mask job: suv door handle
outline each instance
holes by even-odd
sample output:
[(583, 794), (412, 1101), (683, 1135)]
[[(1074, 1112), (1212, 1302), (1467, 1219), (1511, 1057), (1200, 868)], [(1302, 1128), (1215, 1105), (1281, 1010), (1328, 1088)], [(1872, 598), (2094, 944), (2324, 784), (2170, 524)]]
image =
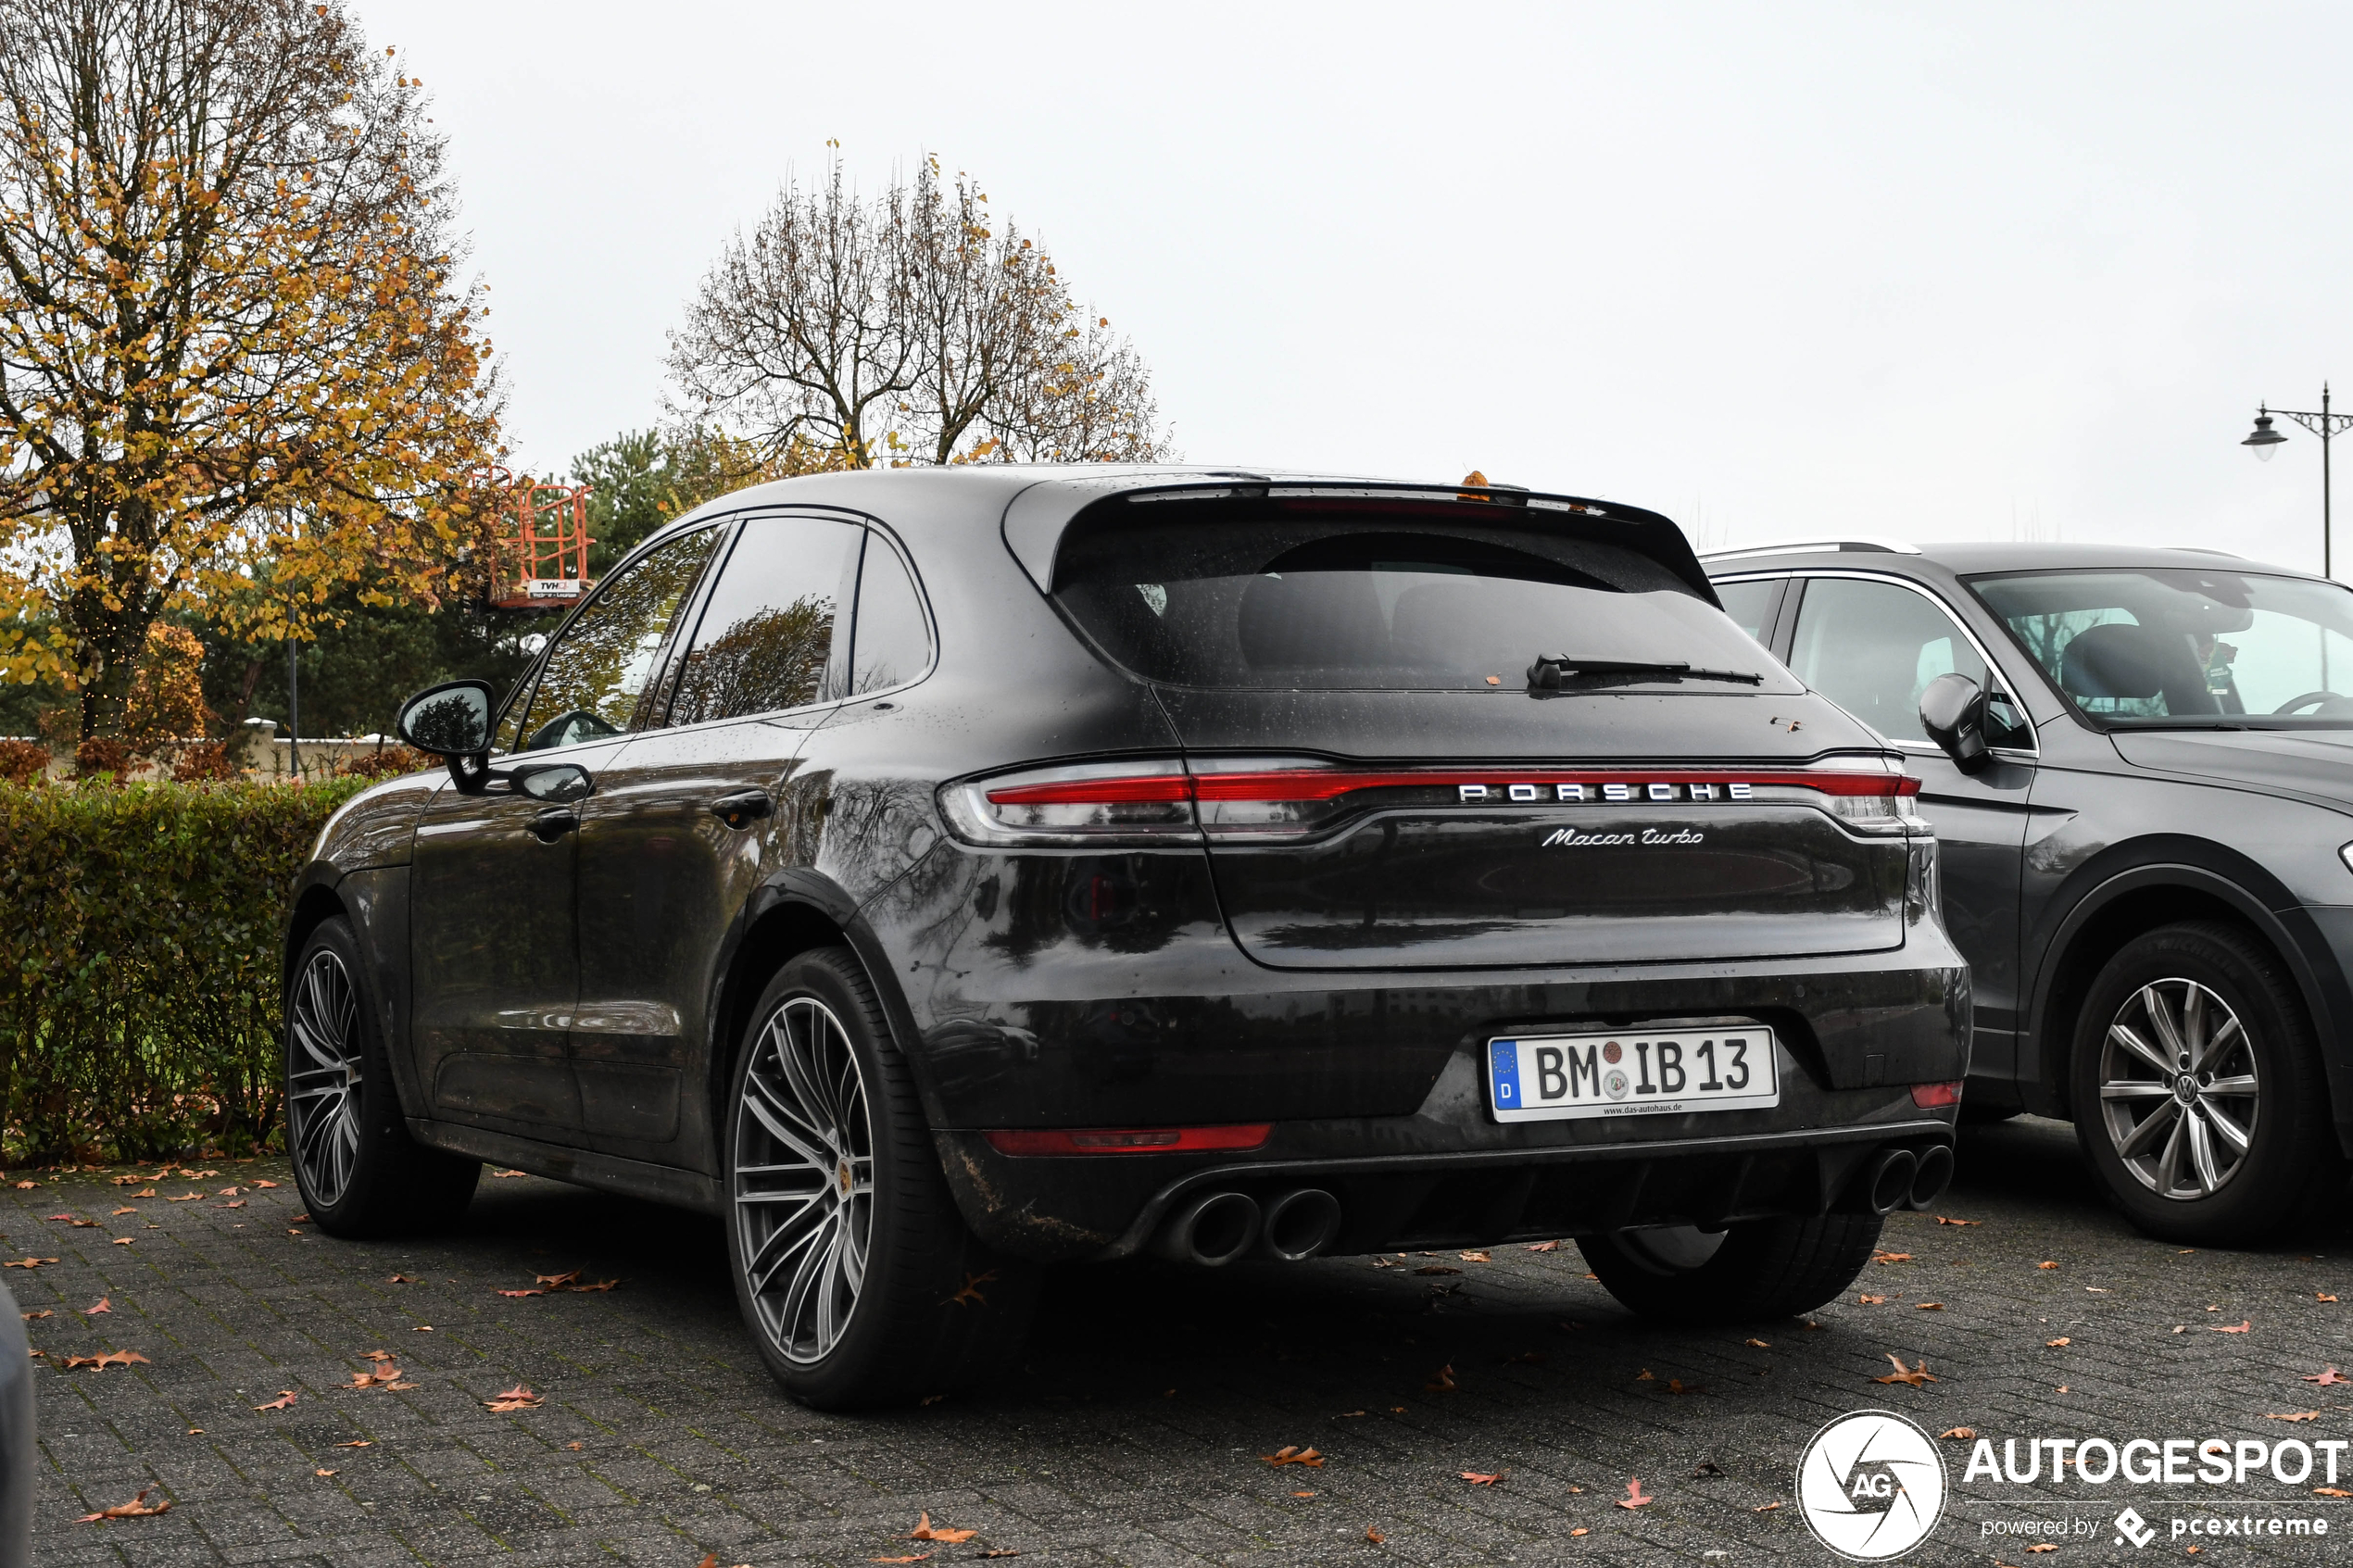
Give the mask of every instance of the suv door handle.
[(575, 830), (578, 823), (577, 815), (571, 807), (550, 807), (538, 812), (531, 822), (531, 833), (543, 843), (551, 844), (566, 834)]
[(765, 791), (754, 789), (730, 794), (711, 802), (708, 809), (733, 829), (744, 829), (755, 821), (769, 818), (773, 812), (773, 803)]

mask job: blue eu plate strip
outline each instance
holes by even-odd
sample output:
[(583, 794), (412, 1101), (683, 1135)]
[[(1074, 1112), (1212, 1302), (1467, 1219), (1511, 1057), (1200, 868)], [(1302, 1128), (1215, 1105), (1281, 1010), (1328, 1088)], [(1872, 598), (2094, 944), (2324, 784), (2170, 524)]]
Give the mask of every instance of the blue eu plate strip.
[(1522, 1104), (1517, 1078), (1517, 1060), (1516, 1042), (1498, 1040), (1491, 1042), (1491, 1073), (1494, 1107), (1500, 1110), (1519, 1109)]

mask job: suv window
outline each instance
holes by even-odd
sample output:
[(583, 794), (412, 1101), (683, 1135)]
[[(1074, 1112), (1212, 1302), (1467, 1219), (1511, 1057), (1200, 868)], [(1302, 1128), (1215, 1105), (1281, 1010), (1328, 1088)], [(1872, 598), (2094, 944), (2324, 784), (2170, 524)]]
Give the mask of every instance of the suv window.
[(864, 530), (858, 525), (831, 519), (769, 517), (746, 521), (707, 602), (682, 667), (668, 719), (671, 725), (688, 724), (802, 707), (840, 695), (837, 605), (847, 601)]
[(521, 751), (565, 746), (652, 726), (652, 705), (645, 700), (673, 621), (689, 597), (723, 531), (705, 528), (664, 544), (605, 583), (561, 633), (543, 661), (532, 698), (513, 721), (513, 734), (522, 735)]
[(903, 561), (887, 543), (870, 531), (865, 544), (854, 619), (850, 695), (885, 689), (910, 682), (928, 669), (930, 661), (929, 632), (919, 594)]
[[(1354, 505), (1314, 512), (1137, 522), (1132, 510), (1074, 525), (1058, 557), (1053, 597), (1114, 662), (1148, 679), (1177, 685), (1223, 688), (1448, 690), (1523, 694), (1529, 668), (1541, 656), (1673, 664), (1758, 674), (1766, 690), (1794, 690), (1768, 656), (1658, 562), (1626, 547), (1507, 521), (1487, 526)], [(1671, 682), (1674, 677), (1623, 673), (1579, 678), (1579, 685)]]
[(1805, 582), (1790, 662), (1797, 677), (1893, 740), (1930, 745), (1918, 712), (1920, 694), (1931, 681), (1950, 671), (1966, 675), (1992, 693), (1985, 736), (1990, 746), (2031, 746), (2031, 735), (2000, 682), (1947, 611), (1921, 591), (1890, 583), (1818, 576)]
[(1766, 643), (1771, 630), (1770, 621), (1778, 608), (1784, 585), (1784, 579), (1771, 578), (1714, 584), (1725, 611), (1743, 631), (1760, 644)]

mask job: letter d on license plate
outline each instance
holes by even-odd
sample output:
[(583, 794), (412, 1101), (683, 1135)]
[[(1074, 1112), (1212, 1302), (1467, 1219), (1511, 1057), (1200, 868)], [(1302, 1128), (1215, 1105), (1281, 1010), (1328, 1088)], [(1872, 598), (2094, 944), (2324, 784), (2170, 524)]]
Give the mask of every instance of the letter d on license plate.
[(1776, 1037), (1765, 1025), (1719, 1027), (1491, 1039), (1489, 1047), (1490, 1104), (1498, 1122), (1511, 1122), (1679, 1113), (1776, 1106), (1779, 1101)]

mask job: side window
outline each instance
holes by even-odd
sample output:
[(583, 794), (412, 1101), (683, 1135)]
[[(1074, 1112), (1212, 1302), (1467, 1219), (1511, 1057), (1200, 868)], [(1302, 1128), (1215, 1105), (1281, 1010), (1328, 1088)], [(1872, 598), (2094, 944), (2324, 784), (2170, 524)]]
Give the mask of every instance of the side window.
[(1930, 744), (1917, 714), (1920, 693), (1936, 676), (1954, 671), (1967, 676), (1995, 694), (1989, 707), (1987, 735), (1989, 745), (2017, 746), (2031, 744), (2016, 709), (1972, 645), (1946, 611), (1924, 595), (1892, 583), (1836, 578), (1814, 578), (1805, 582), (1790, 664), (1800, 679), (1893, 740)]
[(802, 707), (840, 695), (844, 626), (837, 607), (849, 601), (863, 530), (855, 524), (824, 519), (769, 517), (746, 521), (702, 612), (667, 718), (675, 726)]
[(517, 724), (522, 751), (565, 746), (652, 726), (652, 704), (646, 700), (664, 643), (682, 605), (687, 601), (724, 530), (708, 527), (667, 543), (607, 583), (560, 636), (542, 665), (535, 690)]
[(903, 561), (885, 539), (870, 533), (863, 553), (853, 633), (850, 695), (900, 685), (914, 679), (929, 667), (931, 655), (928, 628), (921, 598)]
[(1726, 613), (1746, 633), (1760, 644), (1765, 644), (1770, 634), (1772, 621), (1780, 605), (1786, 580), (1769, 578), (1714, 584)]

